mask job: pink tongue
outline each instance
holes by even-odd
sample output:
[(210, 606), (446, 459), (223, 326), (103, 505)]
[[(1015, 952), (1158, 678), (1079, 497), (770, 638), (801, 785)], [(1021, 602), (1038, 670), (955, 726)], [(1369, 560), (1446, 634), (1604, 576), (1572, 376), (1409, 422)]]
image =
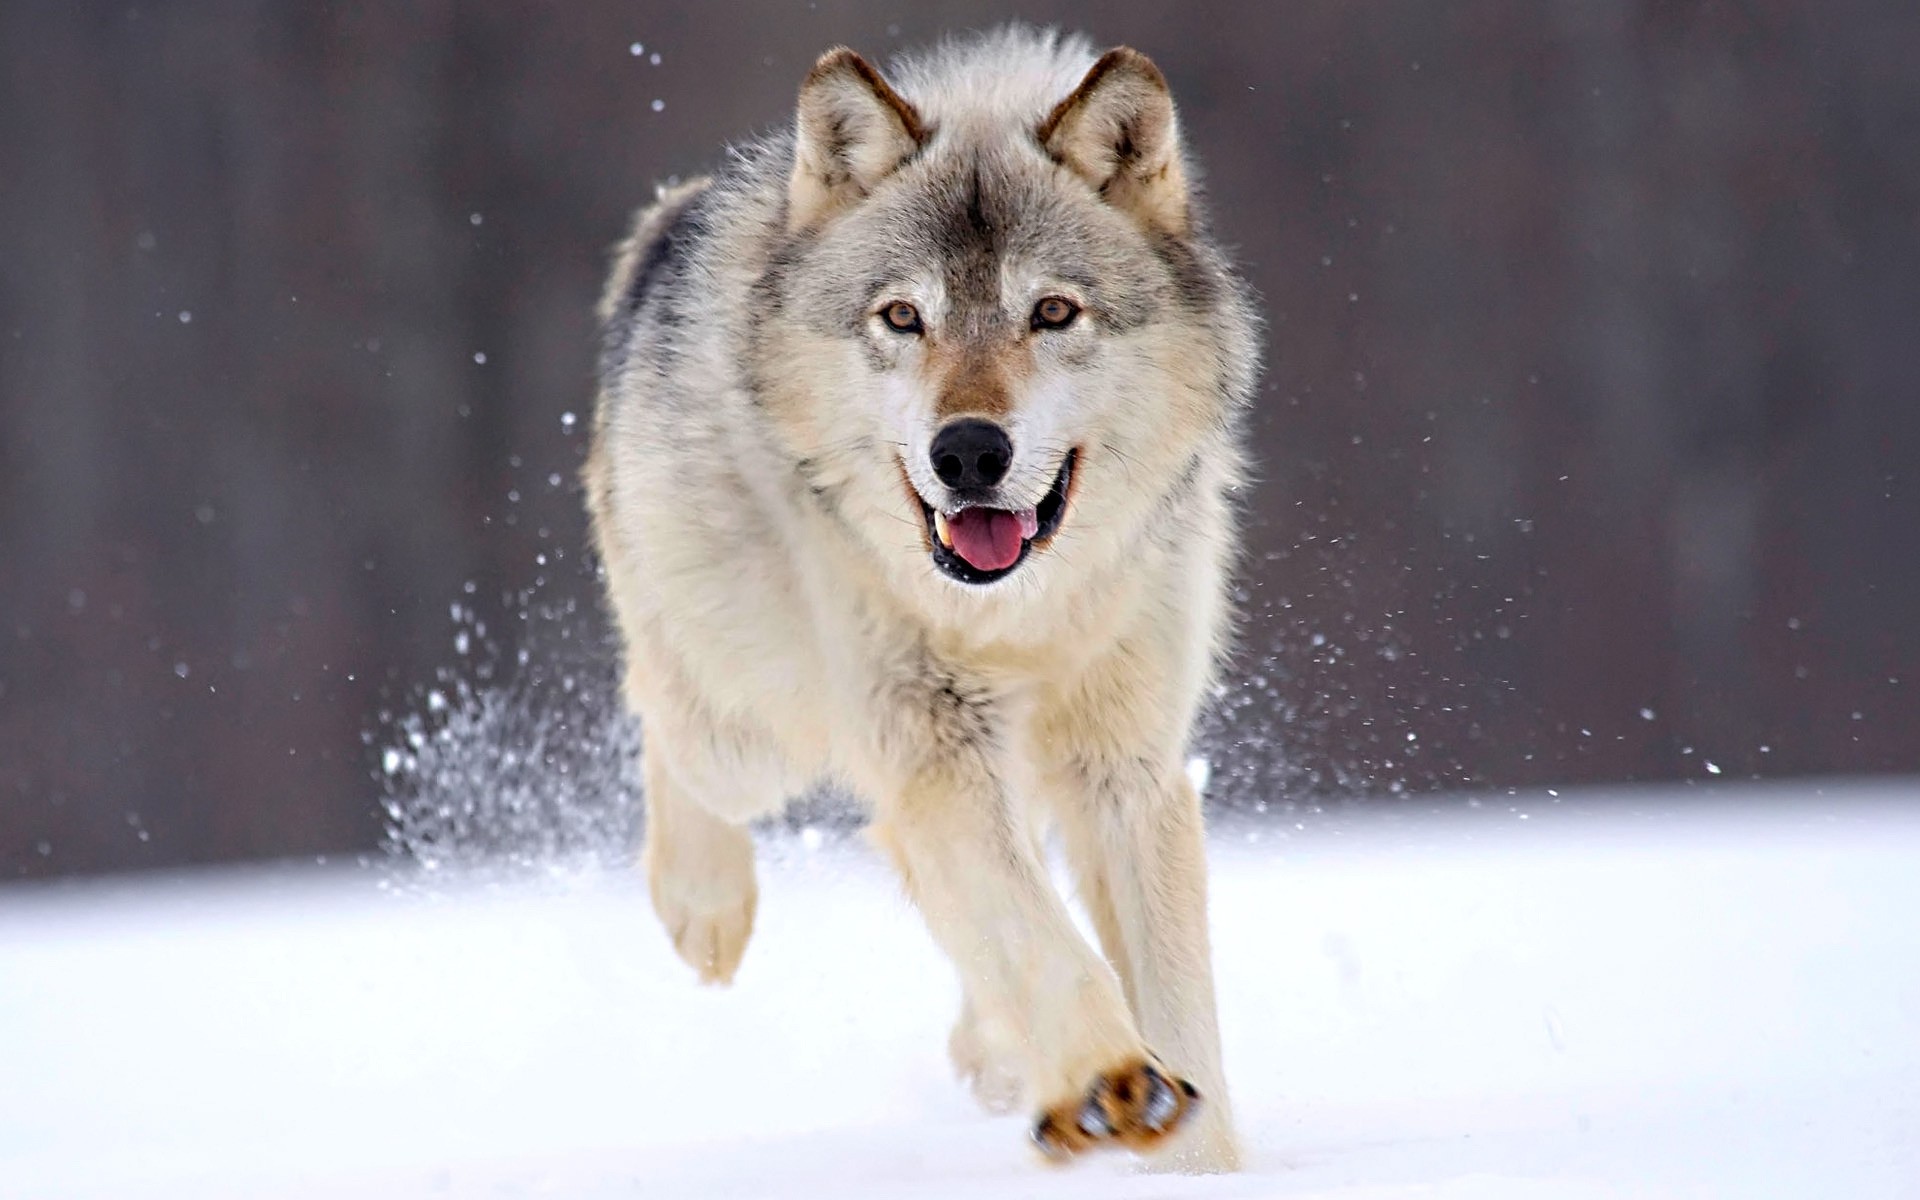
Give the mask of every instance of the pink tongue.
[(966, 509), (948, 519), (948, 527), (955, 551), (972, 566), (982, 571), (996, 571), (1012, 565), (1019, 557), (1023, 540), (1019, 520), (1015, 514), (1002, 510), (976, 507)]

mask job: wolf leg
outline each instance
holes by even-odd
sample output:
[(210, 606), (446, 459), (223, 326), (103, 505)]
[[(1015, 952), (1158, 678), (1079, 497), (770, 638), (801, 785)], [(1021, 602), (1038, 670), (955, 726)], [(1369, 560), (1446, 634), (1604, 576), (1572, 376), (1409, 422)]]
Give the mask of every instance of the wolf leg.
[(667, 765), (667, 755), (649, 744), (644, 757), (647, 821), (644, 863), (653, 905), (680, 957), (695, 969), (703, 983), (729, 984), (738, 967), (750, 936), (757, 904), (753, 843), (746, 827), (720, 818), (693, 798)]
[(1034, 1130), (1035, 1143), (1050, 1157), (1062, 1159), (1106, 1143), (1148, 1150), (1176, 1130), (1196, 1108), (1192, 1087), (1156, 1068), (1132, 1023), (1112, 972), (1076, 931), (1022, 821), (995, 780), (930, 770), (913, 779), (881, 813), (883, 835), (930, 930), (961, 972), (970, 1004), (989, 1021), (1004, 1022), (1021, 1054), (1028, 1094), (1042, 1102)]
[[(1064, 797), (1058, 813), (1067, 853), (1107, 955), (1124, 979), (1133, 1014), (1144, 1037), (1171, 1068), (1190, 1075), (1205, 1101), (1197, 1120), (1172, 1141), (1160, 1162), (1175, 1170), (1228, 1172), (1239, 1165), (1221, 1060), (1207, 923), (1204, 833), (1199, 798), (1178, 770), (1162, 781), (1135, 779), (1117, 795), (1083, 784), (1077, 796)], [(1132, 772), (1117, 772), (1108, 783), (1126, 779)]]
[(1020, 1102), (1023, 1084), (1017, 1051), (1012, 1037), (998, 1021), (990, 1020), (970, 996), (965, 999), (949, 1038), (949, 1056), (956, 1073), (965, 1083), (985, 1111), (997, 1115), (1010, 1114)]
[[(949, 1036), (948, 1051), (956, 1076), (965, 1083), (983, 1109), (996, 1116), (1012, 1112), (1022, 1096), (1024, 1069), (1016, 1038), (1003, 1021), (992, 1019), (972, 994), (970, 980), (963, 975), (961, 982), (963, 994), (962, 1007)], [(879, 849), (886, 853), (903, 879), (911, 878), (906, 858), (887, 824), (880, 822), (869, 827), (869, 837)]]
[(1102, 951), (1118, 976), (1130, 1010), (1138, 1022), (1139, 1000), (1136, 990), (1136, 975), (1132, 968), (1103, 860), (1089, 840), (1090, 831), (1085, 820), (1069, 820), (1061, 824), (1064, 846), (1080, 900), (1097, 934)]

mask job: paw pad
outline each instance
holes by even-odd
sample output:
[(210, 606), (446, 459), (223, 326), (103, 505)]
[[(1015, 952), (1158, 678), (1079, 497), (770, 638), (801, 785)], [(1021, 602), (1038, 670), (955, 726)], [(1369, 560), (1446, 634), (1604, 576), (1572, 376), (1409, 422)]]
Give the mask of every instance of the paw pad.
[(1061, 1162), (1102, 1145), (1116, 1145), (1135, 1150), (1150, 1150), (1188, 1119), (1201, 1103), (1197, 1090), (1187, 1081), (1169, 1077), (1155, 1065), (1140, 1059), (1097, 1077), (1082, 1098), (1052, 1107), (1042, 1113), (1030, 1131), (1033, 1141), (1044, 1157)]

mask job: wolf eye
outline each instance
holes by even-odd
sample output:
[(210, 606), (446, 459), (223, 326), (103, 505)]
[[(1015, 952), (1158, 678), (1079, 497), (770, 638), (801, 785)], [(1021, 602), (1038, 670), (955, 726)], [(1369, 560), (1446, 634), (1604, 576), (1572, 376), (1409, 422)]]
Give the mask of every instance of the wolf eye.
[(1042, 299), (1036, 304), (1031, 317), (1031, 327), (1036, 330), (1052, 330), (1063, 329), (1072, 323), (1081, 311), (1079, 307), (1071, 301), (1059, 296), (1050, 296)]
[(911, 304), (901, 301), (896, 301), (884, 307), (880, 314), (883, 320), (891, 330), (905, 334), (917, 334), (925, 331), (918, 310)]

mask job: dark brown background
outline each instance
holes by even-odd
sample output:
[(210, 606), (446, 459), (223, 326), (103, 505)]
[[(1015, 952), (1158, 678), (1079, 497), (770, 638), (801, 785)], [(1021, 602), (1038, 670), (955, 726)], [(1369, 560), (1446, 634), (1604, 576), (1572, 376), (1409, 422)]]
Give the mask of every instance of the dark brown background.
[[(1920, 770), (1920, 69), (1920, 9), (1907, 0), (1819, 3), (1305, 3), (1024, 5), (1017, 14), (1145, 48), (1172, 77), (1218, 218), (1270, 307), (1271, 367), (1256, 426), (1264, 479), (1252, 504), (1247, 654), (1209, 740), (1246, 800), (1666, 778)], [(409, 711), (439, 671), (465, 672), (448, 606), (472, 602), (508, 661), (524, 637), (514, 597), (533, 588), (579, 645), (599, 646), (573, 477), (594, 354), (589, 314), (607, 246), (656, 179), (714, 162), (723, 139), (781, 122), (811, 57), (842, 40), (873, 54), (1017, 13), (1003, 4), (268, 4), (131, 5), (74, 2), (0, 7), (0, 877), (353, 849), (379, 837), (380, 710)]]

